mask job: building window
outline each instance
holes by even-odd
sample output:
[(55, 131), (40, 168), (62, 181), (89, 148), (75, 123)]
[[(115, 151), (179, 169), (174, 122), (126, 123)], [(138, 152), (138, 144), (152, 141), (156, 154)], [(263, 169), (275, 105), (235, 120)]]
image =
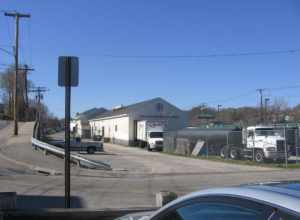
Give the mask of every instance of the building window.
[(117, 132), (118, 128), (116, 124), (115, 127), (115, 132)]
[(158, 112), (162, 112), (163, 110), (163, 104), (161, 103), (157, 103), (156, 105), (156, 109)]

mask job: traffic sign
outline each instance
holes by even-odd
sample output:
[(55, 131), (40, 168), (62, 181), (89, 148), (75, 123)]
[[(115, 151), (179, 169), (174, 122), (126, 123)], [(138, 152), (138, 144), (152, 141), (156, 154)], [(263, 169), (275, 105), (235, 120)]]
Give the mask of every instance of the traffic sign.
[(70, 111), (71, 113), (71, 87), (78, 86), (79, 76), (79, 61), (78, 57), (70, 56), (60, 56), (58, 62), (58, 85), (64, 87), (65, 87), (65, 208), (71, 208), (71, 202), (70, 191), (71, 187), (70, 168), (70, 122), (71, 116)]
[(58, 85), (62, 87), (67, 86), (75, 87), (78, 86), (79, 76), (79, 61), (78, 57), (70, 56), (61, 56), (59, 57), (58, 68)]

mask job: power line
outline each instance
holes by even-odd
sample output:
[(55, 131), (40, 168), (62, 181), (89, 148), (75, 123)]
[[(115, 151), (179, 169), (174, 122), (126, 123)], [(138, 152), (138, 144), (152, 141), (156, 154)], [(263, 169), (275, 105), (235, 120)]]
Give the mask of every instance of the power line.
[(6, 53), (7, 54), (14, 56), (14, 53), (10, 51), (3, 48), (0, 48), (0, 50)]
[(186, 59), (191, 58), (207, 58), (228, 57), (234, 57), (247, 56), (268, 55), (289, 54), (299, 53), (300, 49), (290, 49), (288, 50), (281, 50), (261, 51), (246, 52), (228, 53), (220, 53), (201, 55), (121, 55), (105, 54), (104, 57), (113, 58), (119, 58), (132, 59), (130, 58), (137, 59), (149, 59), (164, 58), (162, 59), (182, 58)]
[(210, 104), (215, 103), (221, 103), (228, 102), (238, 99), (246, 97), (250, 97), (248, 96), (252, 95), (256, 93), (256, 90), (249, 90), (248, 92), (244, 93), (234, 96), (228, 97), (229, 98), (220, 99), (212, 100), (205, 103), (208, 103)]
[[(257, 93), (258, 90), (256, 89), (252, 89), (254, 90), (249, 90), (248, 92), (242, 93), (238, 95), (229, 97), (228, 98), (212, 100), (211, 101), (207, 101), (206, 103), (211, 104), (217, 103), (221, 103), (233, 101), (238, 99), (248, 97), (256, 93)], [(265, 88), (261, 89), (264, 91), (269, 90), (284, 90), (295, 89), (300, 88), (300, 85), (291, 85), (289, 86), (283, 86), (271, 88)]]
[(282, 90), (293, 89), (300, 88), (300, 85), (293, 85), (291, 86), (285, 86), (270, 88), (264, 88), (267, 90)]

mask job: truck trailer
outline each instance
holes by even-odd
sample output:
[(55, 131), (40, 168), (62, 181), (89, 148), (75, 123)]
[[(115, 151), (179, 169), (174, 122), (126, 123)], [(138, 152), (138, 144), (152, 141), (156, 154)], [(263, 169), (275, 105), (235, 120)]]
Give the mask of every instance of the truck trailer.
[(187, 128), (176, 132), (176, 138), (186, 138), (195, 144), (200, 140), (205, 142), (204, 147), (206, 150), (204, 151), (210, 155), (218, 155), (224, 158), (238, 159), (239, 158), (251, 158), (258, 162), (261, 162), (265, 160), (282, 160), (289, 156), (289, 148), (286, 143), (282, 129), (278, 129), (271, 126), (249, 126), (251, 127), (241, 128)]

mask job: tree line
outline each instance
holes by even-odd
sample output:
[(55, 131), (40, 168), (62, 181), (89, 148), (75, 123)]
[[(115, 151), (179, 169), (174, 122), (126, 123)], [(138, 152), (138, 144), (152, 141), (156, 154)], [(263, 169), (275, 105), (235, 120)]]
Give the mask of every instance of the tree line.
[[(259, 106), (251, 107), (247, 106), (234, 108), (232, 107), (218, 109), (213, 107), (202, 105), (197, 106), (188, 111), (189, 126), (197, 126), (209, 123), (224, 123), (244, 125), (246, 126), (259, 124), (261, 123), (268, 124), (272, 124), (294, 122), (300, 122), (300, 104), (292, 107), (289, 106), (287, 102), (284, 98), (276, 97), (270, 105), (261, 107)], [(263, 122), (261, 120), (261, 113), (262, 115)]]
[[(51, 126), (54, 124), (57, 126), (59, 120), (51, 113), (46, 105), (42, 103), (39, 104), (35, 93), (29, 92), (36, 87), (32, 81), (33, 80), (28, 79), (27, 76), (26, 68), (21, 68), (18, 72), (18, 83), (17, 87), (18, 91), (18, 117), (20, 121), (32, 121), (36, 120), (37, 115), (37, 111), (40, 111), (40, 118), (43, 119), (43, 123), (47, 123), (49, 122)], [(15, 73), (14, 68), (15, 67), (11, 66), (1, 72), (0, 73), (0, 80), (1, 102), (0, 119), (5, 119), (12, 120), (14, 111), (14, 97)]]

